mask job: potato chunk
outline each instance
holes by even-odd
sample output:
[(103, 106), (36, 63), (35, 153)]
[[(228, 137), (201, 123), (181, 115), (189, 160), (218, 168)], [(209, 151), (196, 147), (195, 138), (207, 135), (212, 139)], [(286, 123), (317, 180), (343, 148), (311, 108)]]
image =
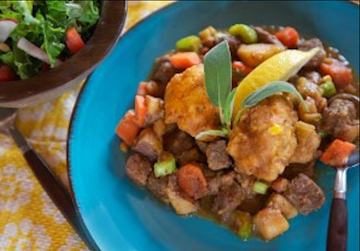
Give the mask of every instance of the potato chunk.
[(238, 57), (247, 65), (251, 67), (255, 67), (259, 65), (267, 59), (271, 57), (276, 54), (285, 50), (285, 47), (280, 45), (270, 44), (256, 44), (246, 45), (242, 44), (239, 48), (237, 52)]
[(181, 197), (179, 193), (168, 187), (167, 189), (166, 187), (166, 193), (169, 199), (169, 201), (172, 206), (176, 212), (176, 213), (181, 215), (185, 215), (196, 212), (198, 208), (197, 205), (189, 200), (182, 197)]
[(274, 208), (275, 209), (279, 209), (284, 216), (288, 219), (290, 219), (296, 217), (298, 213), (297, 209), (283, 196), (279, 194), (275, 193), (273, 193), (270, 197), (268, 203), (268, 207)]
[[(173, 77), (167, 86), (165, 94), (165, 124), (177, 123), (179, 128), (194, 137), (200, 133), (207, 130), (215, 130), (221, 127), (218, 108), (211, 103), (207, 95), (205, 88), (204, 69), (204, 65), (199, 65), (187, 69), (186, 71)], [(213, 139), (213, 137), (203, 137), (202, 141), (208, 141)]]
[(253, 223), (255, 224), (256, 230), (264, 240), (271, 240), (280, 235), (289, 229), (289, 224), (285, 217), (284, 217), (279, 209), (267, 208), (261, 210), (257, 213), (253, 219)]

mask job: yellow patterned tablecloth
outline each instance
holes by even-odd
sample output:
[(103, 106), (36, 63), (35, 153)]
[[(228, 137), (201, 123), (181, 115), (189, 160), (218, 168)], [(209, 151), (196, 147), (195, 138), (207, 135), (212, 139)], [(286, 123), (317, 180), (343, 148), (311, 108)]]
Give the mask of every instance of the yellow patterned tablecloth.
[[(37, 251), (54, 250), (63, 251), (88, 250), (63, 217), (48, 197), (31, 172), (20, 152), (8, 136), (0, 134), (0, 251)], [(19, 111), (17, 122), (17, 126), (26, 137), (37, 152), (41, 154), (54, 171), (68, 187), (69, 182), (67, 174), (66, 155), (66, 140), (69, 120), (79, 91), (79, 87), (74, 90), (53, 101), (26, 108)], [(171, 1), (129, 1), (129, 11), (126, 26), (126, 30), (145, 16), (169, 3)]]

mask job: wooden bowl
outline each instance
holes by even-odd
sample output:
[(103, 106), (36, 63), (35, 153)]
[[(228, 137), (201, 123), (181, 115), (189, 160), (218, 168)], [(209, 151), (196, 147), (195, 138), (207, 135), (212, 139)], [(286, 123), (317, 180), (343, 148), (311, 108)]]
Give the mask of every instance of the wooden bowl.
[(117, 42), (124, 26), (127, 10), (127, 1), (110, 1), (102, 1), (101, 12), (100, 18), (92, 36), (87, 42), (84, 48), (79, 52), (68, 60), (63, 64), (47, 72), (29, 79), (5, 82), (0, 82), (0, 107), (13, 107), (18, 108), (55, 98), (67, 91), (72, 89), (91, 73), (94, 68), (108, 55)]

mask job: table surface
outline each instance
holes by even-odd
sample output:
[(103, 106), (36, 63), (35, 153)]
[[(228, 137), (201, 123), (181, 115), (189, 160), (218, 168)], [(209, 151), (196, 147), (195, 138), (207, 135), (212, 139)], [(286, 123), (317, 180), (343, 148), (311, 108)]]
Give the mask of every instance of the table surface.
[[(54, 250), (63, 251), (88, 250), (46, 194), (31, 172), (20, 152), (8, 136), (0, 134), (0, 251), (27, 250), (36, 250), (40, 251)], [(47, 162), (68, 188), (69, 182), (67, 173), (66, 154), (66, 141), (69, 122), (81, 85), (80, 83), (77, 88), (55, 100), (22, 109), (18, 112), (17, 126), (33, 147)], [(158, 9), (170, 3), (172, 1), (129, 1), (129, 8), (125, 31), (143, 18)]]

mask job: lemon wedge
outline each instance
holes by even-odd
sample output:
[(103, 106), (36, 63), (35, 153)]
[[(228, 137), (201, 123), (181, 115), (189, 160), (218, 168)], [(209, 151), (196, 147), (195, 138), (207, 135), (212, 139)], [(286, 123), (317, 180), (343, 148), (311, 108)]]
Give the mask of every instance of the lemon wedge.
[(311, 50), (306, 52), (298, 50), (287, 50), (283, 52), (277, 54), (268, 59), (262, 63), (257, 67), (248, 75), (243, 79), (237, 89), (234, 100), (233, 121), (240, 110), (245, 99), (248, 95), (255, 91), (259, 88), (270, 82), (277, 81), (287, 81), (291, 77), (295, 75), (302, 67), (314, 57), (320, 49), (319, 48), (315, 48)]

